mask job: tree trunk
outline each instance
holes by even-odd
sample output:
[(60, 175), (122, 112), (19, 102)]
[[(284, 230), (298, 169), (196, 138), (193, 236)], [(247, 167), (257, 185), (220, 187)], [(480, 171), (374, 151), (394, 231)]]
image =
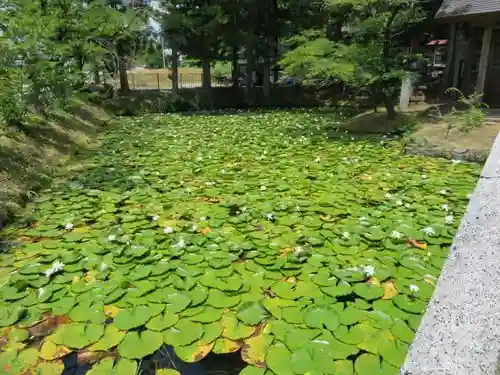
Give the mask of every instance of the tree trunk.
[(395, 106), (393, 98), (392, 98), (389, 96), (385, 95), (384, 98), (384, 105), (387, 112), (387, 116), (388, 120), (394, 120), (396, 116)]
[(99, 68), (96, 66), (94, 66), (93, 69), (93, 80), (95, 85), (99, 85), (101, 83), (100, 76)]
[(271, 82), (270, 77), (271, 79), (270, 69), (271, 69), (270, 65), (270, 61), (269, 57), (266, 56), (264, 61), (263, 72), (263, 90), (264, 96), (267, 100), (270, 98), (271, 94)]
[(246, 66), (245, 89), (245, 100), (248, 105), (253, 104), (252, 91), (254, 84), (253, 74), (254, 70), (254, 54), (253, 41), (249, 41), (247, 46), (246, 59)]
[(239, 86), (239, 76), (238, 55), (238, 45), (235, 43), (232, 47), (232, 51), (231, 55), (232, 59), (232, 86), (235, 88)]
[(203, 68), (202, 77), (202, 88), (205, 90), (210, 90), (211, 88), (211, 71), (210, 60), (206, 58), (202, 58), (202, 70)]
[(171, 49), (172, 53), (171, 57), (172, 73), (171, 71), (172, 77), (172, 90), (174, 94), (178, 93), (179, 86), (179, 82), (178, 55), (178, 50), (177, 45), (175, 42), (171, 42)]
[(126, 60), (126, 55), (121, 44), (122, 43), (118, 43), (117, 48), (117, 55), (118, 59), (117, 59), (120, 84), (120, 91), (125, 92), (129, 92), (130, 88), (128, 80), (126, 65), (127, 61)]

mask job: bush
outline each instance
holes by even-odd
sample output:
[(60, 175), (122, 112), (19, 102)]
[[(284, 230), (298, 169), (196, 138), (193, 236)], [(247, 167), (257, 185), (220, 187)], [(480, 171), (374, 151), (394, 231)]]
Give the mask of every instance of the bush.
[[(452, 114), (459, 117), (460, 121), (459, 120), (460, 125), (456, 127), (463, 132), (468, 132), (475, 128), (480, 127), (484, 122), (486, 114), (484, 113), (483, 109), (489, 107), (482, 101), (483, 95), (475, 92), (467, 96), (465, 96), (458, 88), (450, 88), (445, 92), (448, 93), (453, 92), (458, 94), (457, 105), (453, 107)], [(452, 124), (450, 128), (454, 127)]]

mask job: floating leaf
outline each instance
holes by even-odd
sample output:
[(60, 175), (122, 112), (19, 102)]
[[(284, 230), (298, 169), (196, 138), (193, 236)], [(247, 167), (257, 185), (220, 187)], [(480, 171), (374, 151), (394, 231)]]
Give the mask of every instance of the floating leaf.
[(50, 361), (61, 358), (72, 352), (72, 350), (62, 345), (57, 345), (48, 339), (44, 341), (41, 347), (39, 355), (42, 359)]
[(178, 371), (173, 369), (157, 369), (156, 371), (156, 375), (180, 375), (182, 374)]
[(221, 322), (223, 326), (223, 336), (231, 340), (236, 341), (244, 339), (249, 337), (255, 332), (255, 328), (246, 325), (239, 322), (235, 316), (227, 314), (223, 318)]
[(53, 362), (47, 362), (41, 363), (37, 365), (37, 375), (61, 375), (64, 370), (64, 364), (60, 361), (55, 361)]
[(382, 286), (384, 290), (384, 294), (382, 298), (383, 299), (390, 299), (397, 295), (399, 293), (398, 292), (393, 281), (388, 281), (384, 283), (383, 282)]
[(216, 354), (227, 354), (239, 351), (243, 344), (241, 341), (235, 341), (225, 338), (221, 337), (216, 340), (214, 344), (213, 351)]
[(114, 321), (114, 323), (118, 329), (123, 330), (128, 330), (139, 327), (146, 324), (152, 316), (152, 312), (149, 307), (140, 305), (128, 309), (124, 309), (119, 312)]
[(239, 375), (264, 375), (266, 371), (266, 369), (265, 368), (261, 368), (254, 366), (247, 366), (241, 371), (240, 371)]
[(267, 311), (258, 303), (249, 303), (242, 306), (238, 311), (237, 316), (239, 320), (248, 325), (256, 325), (263, 321), (268, 315)]
[(142, 359), (142, 358), (152, 354), (157, 350), (158, 350), (163, 343), (163, 338), (162, 333), (150, 331), (145, 331), (141, 332), (129, 332), (121, 342), (118, 347), (118, 352), (123, 358), (130, 359)]
[(241, 355), (243, 360), (249, 364), (259, 367), (266, 367), (265, 358), (268, 350), (273, 340), (273, 337), (267, 333), (261, 332), (261, 333), (253, 337), (244, 340), (244, 344), (241, 350)]
[(113, 325), (107, 325), (103, 336), (100, 340), (90, 347), (90, 350), (95, 351), (106, 351), (118, 345), (122, 341), (126, 334), (125, 332), (119, 330)]
[(81, 349), (98, 341), (104, 334), (104, 329), (103, 325), (79, 323), (72, 323), (66, 324), (60, 326), (51, 337), (51, 340), (56, 344), (66, 346), (70, 348)]
[(205, 358), (212, 350), (215, 344), (216, 343), (212, 342), (204, 345), (197, 345), (195, 344), (187, 346), (179, 346), (175, 347), (175, 352), (178, 357), (183, 361), (189, 363), (193, 363), (198, 362)]
[(163, 314), (157, 315), (150, 320), (146, 325), (146, 328), (153, 331), (162, 331), (175, 325), (179, 320), (178, 315), (167, 311)]
[(190, 319), (195, 322), (206, 323), (211, 323), (217, 321), (219, 321), (224, 313), (224, 310), (220, 309), (217, 309), (210, 306), (206, 306), (202, 311), (201, 313), (195, 315)]
[(273, 371), (274, 373), (282, 375), (290, 375), (295, 374), (291, 366), (291, 353), (282, 343), (277, 343), (270, 348), (266, 356), (266, 363), (269, 369)]
[(163, 334), (164, 341), (167, 345), (171, 345), (175, 347), (188, 346), (202, 337), (204, 332), (201, 324), (189, 321), (184, 320), (180, 320), (176, 325), (164, 331)]
[(384, 294), (384, 288), (378, 286), (370, 283), (358, 283), (354, 285), (353, 290), (355, 294), (368, 301), (369, 301), (381, 298)]
[(313, 339), (321, 334), (320, 330), (293, 328), (286, 334), (285, 339), (285, 343), (288, 348), (293, 351), (306, 344), (312, 341)]

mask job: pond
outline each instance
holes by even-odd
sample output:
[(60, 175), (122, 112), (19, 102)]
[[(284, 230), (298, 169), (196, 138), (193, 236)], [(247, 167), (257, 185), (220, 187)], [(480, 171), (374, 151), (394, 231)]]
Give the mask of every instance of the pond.
[(103, 134), (101, 150), (60, 172), (52, 188), (42, 191), (21, 217), (1, 233), (11, 241), (11, 247), (0, 256), (0, 366), (6, 374), (24, 374), (38, 368), (42, 374), (80, 373), (124, 375), (142, 373), (197, 375), (222, 373), (250, 375), (325, 374), (352, 375), (397, 374), (416, 331), (480, 171), (478, 164), (452, 162), (442, 159), (401, 155), (398, 140), (358, 139), (346, 134), (333, 140), (327, 136), (332, 121), (309, 112), (258, 112), (242, 115), (150, 116), (117, 119)]

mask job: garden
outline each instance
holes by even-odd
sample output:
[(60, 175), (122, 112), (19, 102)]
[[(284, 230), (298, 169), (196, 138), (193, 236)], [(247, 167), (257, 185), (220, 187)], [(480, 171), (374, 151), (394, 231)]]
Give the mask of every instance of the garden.
[[(381, 137), (357, 137), (345, 132), (332, 137), (331, 120), (308, 111), (273, 111), (230, 114), (171, 115), (118, 118), (108, 125), (100, 150), (60, 172), (51, 188), (40, 192), (17, 219), (0, 233), (10, 241), (0, 257), (0, 366), (2, 373), (56, 375), (78, 365), (87, 367), (88, 375), (132, 375), (148, 369), (159, 375), (192, 374), (182, 365), (195, 362), (202, 368), (210, 360), (223, 366), (238, 357), (237, 366), (227, 373), (247, 375), (333, 374), (338, 375), (397, 375), (417, 329), (480, 171), (480, 165), (427, 157), (402, 155), (399, 140)], [(221, 373), (219, 368), (198, 374)]]

